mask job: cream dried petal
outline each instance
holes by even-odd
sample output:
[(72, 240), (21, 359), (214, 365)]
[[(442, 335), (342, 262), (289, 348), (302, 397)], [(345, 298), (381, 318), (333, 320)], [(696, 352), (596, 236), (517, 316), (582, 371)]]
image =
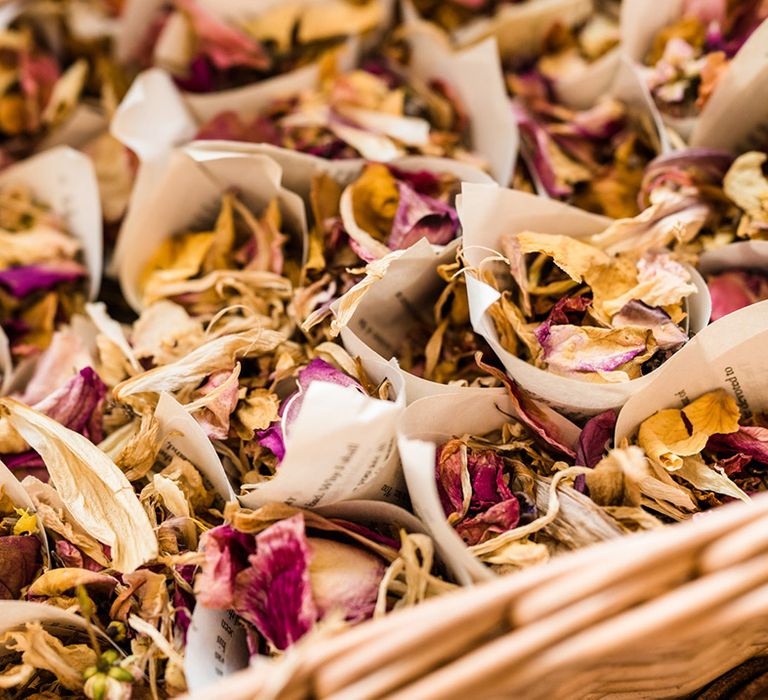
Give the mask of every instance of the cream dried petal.
[(118, 584), (118, 580), (111, 576), (98, 572), (76, 567), (64, 567), (66, 568), (51, 569), (45, 572), (32, 583), (27, 593), (31, 597), (56, 597), (72, 591), (79, 586), (94, 586), (111, 591)]
[(83, 683), (83, 674), (85, 670), (96, 663), (96, 653), (86, 644), (76, 644), (64, 645), (60, 640), (44, 630), (39, 621), (26, 623), (25, 629), (5, 633), (0, 639), (0, 643), (12, 651), (21, 653), (23, 663), (35, 669), (47, 670), (54, 674), (64, 687), (73, 691), (81, 690)]
[(159, 474), (154, 474), (152, 484), (156, 492), (162, 499), (164, 505), (171, 514), (176, 517), (190, 517), (190, 508), (184, 493), (178, 485), (171, 479)]
[(73, 259), (81, 248), (80, 241), (58, 229), (44, 224), (38, 224), (30, 229), (17, 232), (0, 230), (0, 266), (5, 267), (16, 265), (20, 266), (65, 259)]
[(12, 399), (0, 399), (0, 410), (25, 439), (41, 456), (47, 468), (52, 483), (75, 520), (98, 540), (111, 548), (114, 568), (122, 572), (129, 572), (157, 556), (157, 540), (148, 518), (127, 478), (111, 460), (85, 437), (62, 426), (54, 420)]
[(727, 496), (747, 502), (750, 500), (749, 496), (741, 489), (724, 473), (715, 468), (707, 465), (698, 455), (684, 458), (682, 467), (676, 471), (676, 475), (686, 481), (700, 491), (708, 491)]
[(143, 393), (159, 394), (164, 391), (172, 393), (184, 387), (195, 387), (214, 372), (225, 370), (230, 371), (239, 358), (259, 356), (275, 350), (286, 338), (278, 332), (264, 329), (254, 329), (216, 338), (202, 345), (185, 356), (167, 365), (155, 368), (123, 382), (115, 388), (114, 394), (118, 402)]
[(517, 243), (522, 254), (535, 253), (542, 253), (552, 258), (555, 264), (569, 276), (573, 281), (581, 282), (587, 272), (596, 267), (610, 264), (611, 260), (610, 256), (603, 251), (589, 244), (568, 236), (527, 232), (517, 233)]
[(68, 67), (53, 86), (53, 90), (42, 115), (43, 121), (48, 124), (55, 124), (62, 121), (72, 113), (78, 102), (88, 74), (88, 65), (85, 59), (81, 58)]
[(723, 180), (723, 187), (727, 196), (746, 212), (752, 220), (759, 223), (768, 224), (768, 180), (763, 173), (762, 168), (768, 157), (765, 153), (752, 151), (743, 154), (734, 161)]

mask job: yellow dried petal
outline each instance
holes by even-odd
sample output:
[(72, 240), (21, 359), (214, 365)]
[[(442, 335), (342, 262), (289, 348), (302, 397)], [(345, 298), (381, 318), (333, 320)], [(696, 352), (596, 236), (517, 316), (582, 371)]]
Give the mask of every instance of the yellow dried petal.
[(213, 243), (215, 234), (210, 232), (192, 233), (170, 238), (163, 242), (145, 268), (140, 283), (145, 298), (149, 299), (154, 296), (152, 291), (155, 286), (173, 281), (187, 280), (198, 274)]
[(341, 36), (356, 36), (375, 28), (384, 22), (384, 5), (380, 2), (372, 0), (364, 4), (348, 2), (350, 0), (332, 0), (321, 4), (309, 5), (304, 9), (299, 26), (298, 37), (299, 42), (306, 43), (331, 39)]
[(395, 179), (386, 166), (378, 163), (368, 165), (355, 183), (351, 187), (354, 218), (358, 226), (378, 240), (385, 241), (390, 235), (394, 219), (399, 203), (399, 194)]
[(234, 203), (234, 195), (227, 193), (222, 196), (220, 211), (215, 224), (213, 240), (203, 262), (203, 272), (206, 273), (232, 267), (231, 260), (235, 242)]
[(38, 530), (37, 518), (36, 514), (30, 513), (25, 509), (16, 509), (15, 511), (18, 516), (18, 519), (14, 526), (13, 531), (13, 535), (35, 534)]
[(677, 409), (668, 409), (660, 411), (644, 421), (641, 425), (638, 434), (638, 443), (645, 451), (649, 458), (669, 471), (675, 471), (683, 466), (683, 457), (696, 455), (705, 447), (708, 440), (713, 434), (726, 434), (738, 431), (740, 414), (735, 399), (722, 388), (703, 395), (681, 410)]
[(607, 265), (611, 262), (610, 256), (601, 250), (579, 240), (567, 236), (526, 232), (517, 234), (517, 240), (522, 254), (533, 253), (542, 253), (552, 258), (555, 264), (567, 274), (574, 281), (581, 282), (588, 271), (596, 266)]
[(57, 569), (51, 569), (45, 572), (32, 583), (28, 591), (28, 595), (34, 597), (56, 597), (72, 591), (79, 586), (98, 586), (107, 587), (111, 590), (119, 583), (114, 577), (86, 569), (74, 567), (66, 567)]
[(266, 389), (257, 389), (249, 392), (246, 398), (239, 402), (235, 415), (238, 433), (242, 439), (252, 440), (256, 431), (265, 429), (273, 422), (278, 420), (279, 400), (274, 393)]

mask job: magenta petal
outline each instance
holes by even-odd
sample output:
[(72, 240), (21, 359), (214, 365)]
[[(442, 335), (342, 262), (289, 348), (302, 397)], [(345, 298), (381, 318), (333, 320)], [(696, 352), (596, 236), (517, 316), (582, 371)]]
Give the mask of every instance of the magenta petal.
[(297, 377), (298, 391), (286, 399), (284, 422), (287, 428), (295, 420), (299, 413), (306, 391), (312, 383), (317, 381), (330, 383), (345, 387), (353, 387), (364, 393), (362, 386), (353, 378), (337, 369), (332, 365), (316, 357), (304, 369), (300, 370)]
[(612, 438), (617, 418), (616, 412), (611, 409), (595, 416), (587, 421), (579, 437), (575, 464), (594, 468), (602, 458)]
[(719, 452), (737, 453), (749, 456), (752, 460), (768, 465), (768, 428), (753, 426), (741, 426), (737, 432), (728, 434), (719, 434), (711, 436), (707, 444), (707, 448)]
[(303, 515), (297, 514), (271, 526), (256, 536), (257, 550), (249, 559), (250, 567), (237, 576), (235, 591), (234, 610), (254, 626), (276, 649), (285, 650), (310, 630), (318, 618), (318, 610), (312, 595), (309, 572), (310, 550), (305, 533)]
[(470, 511), (483, 510), (502, 501), (513, 498), (513, 494), (504, 480), (503, 474), (505, 465), (504, 460), (499, 454), (492, 450), (468, 450), (468, 469), (473, 492), (470, 504)]
[(227, 609), (233, 607), (234, 601), (236, 576), (248, 567), (248, 557), (255, 551), (256, 545), (254, 536), (237, 531), (228, 525), (221, 525), (202, 534), (201, 541), (205, 556), (201, 571), (196, 583), (197, 601), (208, 608)]
[(398, 181), (399, 203), (387, 247), (393, 250), (406, 249), (423, 238), (436, 245), (444, 245), (455, 239), (459, 228), (458, 216), (454, 208), (434, 198), (420, 194), (406, 183)]
[[(183, 642), (186, 643), (186, 639), (189, 627), (191, 623), (191, 616), (194, 610), (196, 603), (195, 596), (175, 582), (173, 589), (173, 606), (176, 610), (175, 617), (175, 624), (181, 633)], [(194, 579), (195, 565), (182, 565), (175, 567), (175, 570), (186, 583), (192, 584)]]
[[(446, 517), (456, 512), (461, 512), (463, 500), (463, 491), (461, 483), (462, 461), (461, 450), (443, 445), (437, 448), (435, 471), (436, 483), (443, 510)], [(451, 449), (451, 454), (445, 455), (447, 449)]]
[(396, 180), (405, 183), (419, 194), (434, 197), (439, 196), (441, 189), (441, 181), (439, 177), (432, 172), (425, 170), (412, 171), (400, 169), (390, 163), (387, 167)]
[[(207, 58), (203, 55), (198, 55), (192, 59), (189, 65), (185, 76), (174, 76), (174, 81), (178, 87), (182, 90), (195, 93), (208, 93), (216, 91), (216, 78), (212, 67)], [(214, 138), (210, 136), (206, 137), (198, 136), (198, 138)]]
[(740, 453), (735, 454), (726, 458), (718, 460), (717, 464), (725, 473), (730, 478), (744, 474), (744, 468), (748, 466), (752, 461), (751, 457)]
[(198, 50), (217, 68), (221, 70), (238, 67), (246, 67), (264, 71), (270, 67), (270, 58), (261, 44), (243, 31), (222, 22), (199, 6), (194, 0), (176, 0), (176, 2), (189, 18), (193, 26), (196, 37)]
[(553, 139), (548, 133), (528, 112), (522, 105), (513, 102), (513, 110), (521, 135), (525, 137), (522, 142), (522, 150), (529, 167), (536, 175), (549, 196), (556, 198), (568, 197), (572, 192), (571, 186), (558, 184), (556, 170), (549, 156), (549, 148)]
[(22, 589), (33, 582), (36, 573), (41, 564), (40, 542), (36, 536), (29, 535), (13, 536), (14, 535), (0, 537), (0, 600), (11, 600), (18, 599)]
[(55, 552), (57, 556), (63, 563), (65, 567), (83, 568), (83, 554), (79, 549), (66, 540), (57, 540), (55, 543)]
[(72, 261), (61, 261), (53, 265), (33, 265), (17, 267), (10, 267), (0, 271), (0, 285), (17, 298), (22, 298), (35, 291), (42, 289), (49, 289), (63, 282), (68, 282), (87, 277), (87, 270), (81, 265)]
[(335, 384), (342, 386), (351, 386), (363, 392), (362, 386), (353, 378), (338, 370), (330, 364), (316, 357), (305, 368), (299, 371), (297, 378), (298, 390), (284, 400), (280, 408), (281, 421), (276, 421), (265, 430), (258, 432), (258, 443), (273, 452), (280, 462), (286, 453), (283, 425), (287, 430), (299, 414), (306, 391), (313, 382), (318, 381)]
[(44, 413), (66, 427), (83, 435), (96, 444), (103, 439), (103, 405), (107, 391), (107, 387), (92, 368), (86, 367), (57, 390), (32, 407)]
[(258, 444), (270, 450), (277, 458), (279, 462), (284, 459), (286, 450), (280, 421), (276, 421), (270, 425), (267, 429), (258, 432), (258, 436), (257, 440)]
[(569, 314), (578, 316), (584, 313), (592, 302), (591, 297), (581, 296), (574, 297), (565, 297), (561, 299), (554, 305), (545, 321), (540, 324), (534, 331), (539, 343), (543, 345), (550, 334), (550, 329), (552, 325), (560, 325), (573, 323), (579, 319), (570, 319)]
[(768, 298), (768, 277), (763, 273), (755, 271), (741, 270), (729, 270), (709, 277), (707, 283), (712, 302), (711, 321), (715, 321), (730, 313)]
[(612, 318), (612, 326), (617, 327), (637, 327), (647, 329), (651, 331), (660, 350), (675, 350), (682, 346), (688, 339), (685, 333), (662, 308), (649, 306), (638, 300), (631, 300)]
[(512, 529), (517, 526), (520, 518), (520, 508), (518, 499), (514, 497), (492, 506), (487, 510), (473, 518), (465, 520), (456, 526), (457, 532), (468, 545), (476, 544), (489, 536), (497, 535)]

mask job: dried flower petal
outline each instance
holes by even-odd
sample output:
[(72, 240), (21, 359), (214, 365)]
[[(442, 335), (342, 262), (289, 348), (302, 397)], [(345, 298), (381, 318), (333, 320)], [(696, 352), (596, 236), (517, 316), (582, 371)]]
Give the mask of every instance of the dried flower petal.
[(157, 541), (147, 516), (127, 479), (112, 461), (86, 438), (60, 425), (54, 420), (12, 399), (0, 399), (0, 409), (13, 426), (42, 457), (57, 491), (69, 510), (83, 528), (112, 550), (113, 566), (119, 571), (129, 572), (157, 556)]

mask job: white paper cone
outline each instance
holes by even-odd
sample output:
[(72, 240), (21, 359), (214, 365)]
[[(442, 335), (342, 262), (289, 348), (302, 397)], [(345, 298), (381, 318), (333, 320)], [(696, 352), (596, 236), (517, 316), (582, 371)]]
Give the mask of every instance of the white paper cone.
[[(431, 322), (434, 304), (446, 283), (437, 273), (437, 267), (455, 260), (458, 241), (440, 250), (423, 240), (416, 243), (390, 265), (384, 277), (368, 290), (349, 322), (341, 331), (341, 339), (350, 355), (360, 358), (366, 372), (377, 382), (384, 378), (382, 373), (387, 361), (402, 375), (408, 404), (425, 396), (461, 392), (484, 392), (486, 389), (453, 386), (431, 381), (402, 370), (396, 363), (404, 340), (413, 326)], [(337, 314), (339, 310), (336, 304), (331, 309)]]
[(249, 654), (246, 631), (235, 612), (211, 609), (197, 603), (191, 616), (184, 655), (184, 671), (189, 691), (195, 692), (215, 683), (223, 677), (247, 667), (249, 662)]
[(700, 257), (698, 267), (702, 274), (707, 275), (731, 269), (751, 269), (768, 271), (768, 241), (760, 240), (748, 240), (729, 244), (721, 248), (705, 252)]
[(436, 79), (442, 80), (455, 91), (469, 117), (472, 149), (487, 161), (494, 179), (501, 184), (509, 183), (512, 177), (518, 149), (518, 131), (507, 95), (495, 41), (491, 39), (459, 52), (454, 52), (429, 34), (421, 32), (409, 34), (409, 43), (412, 50), (410, 68), (417, 77), (426, 82)]
[(48, 206), (60, 217), (68, 232), (80, 241), (83, 250), (84, 260), (89, 272), (89, 298), (94, 299), (100, 287), (102, 270), (102, 221), (98, 187), (91, 161), (84, 155), (67, 147), (58, 147), (26, 159), (3, 170), (0, 174), (0, 188), (20, 184), (30, 189), (36, 200)]
[(768, 94), (768, 61), (765, 56), (768, 43), (768, 21), (764, 21), (754, 32), (733, 59), (726, 73), (718, 84), (696, 123), (690, 139), (691, 146), (724, 148), (739, 152), (755, 145), (764, 149), (768, 138), (768, 102), (754, 97)]
[(400, 503), (406, 502), (405, 491), (395, 439), (397, 422), (405, 407), (402, 379), (390, 367), (388, 372), (398, 398), (393, 402), (368, 397), (351, 387), (343, 387), (320, 381), (310, 384), (298, 415), (292, 424), (285, 439), (286, 453), (274, 476), (238, 498), (245, 507), (255, 508), (273, 502), (281, 502), (300, 507), (313, 508), (349, 500), (384, 500)]
[(260, 213), (274, 198), (278, 198), (286, 229), (299, 237), (303, 247), (306, 251), (306, 214), (303, 203), (298, 196), (282, 187), (280, 168), (275, 162), (264, 156), (233, 152), (218, 152), (191, 146), (174, 152), (156, 177), (157, 183), (150, 192), (142, 192), (145, 198), (141, 201), (132, 200), (131, 205), (136, 214), (125, 221), (120, 233), (115, 254), (118, 275), (125, 298), (137, 312), (142, 308), (139, 280), (143, 271), (161, 243), (175, 234), (209, 224), (218, 208), (222, 194), (235, 187), (246, 205)]
[[(520, 192), (487, 186), (465, 186), (459, 202), (459, 213), (464, 233), (465, 258), (472, 267), (479, 267), (489, 255), (489, 250), (500, 251), (500, 236), (527, 231), (571, 236), (579, 239), (605, 230), (607, 220), (561, 203)], [(598, 384), (560, 376), (539, 368), (513, 355), (502, 347), (488, 309), (501, 296), (494, 288), (468, 273), (466, 277), (471, 318), (474, 330), (486, 339), (509, 374), (525, 389), (557, 410), (575, 418), (583, 418), (622, 406), (628, 398), (652, 382), (659, 369), (637, 379), (615, 384)], [(690, 331), (695, 334), (708, 323), (711, 308), (706, 283), (696, 271), (688, 268), (697, 291), (687, 302)]]
[[(665, 122), (680, 133), (692, 147), (704, 147), (743, 150), (766, 135), (764, 130), (768, 117), (768, 104), (763, 100), (755, 100), (753, 96), (764, 94), (768, 88), (768, 62), (765, 58), (765, 48), (768, 43), (768, 21), (764, 21), (736, 54), (698, 117), (676, 119), (663, 115)], [(641, 65), (656, 34), (666, 26), (676, 21), (683, 14), (685, 3), (681, 0), (669, 0), (656, 6), (650, 11), (646, 0), (623, 0), (621, 11), (621, 46), (631, 60)]]
[(158, 436), (163, 445), (160, 452), (160, 459), (169, 464), (174, 455), (185, 459), (195, 466), (208, 483), (226, 503), (235, 500), (236, 496), (214, 447), (195, 419), (170, 394), (161, 393), (155, 412), (155, 417), (158, 421), (160, 430)]
[[(494, 37), (498, 43), (501, 56), (515, 55), (528, 56), (538, 53), (545, 38), (555, 24), (561, 24), (567, 27), (575, 26), (586, 20), (594, 10), (592, 0), (528, 0), (522, 3), (503, 4), (493, 16), (478, 18), (457, 29), (448, 37), (456, 46), (463, 47), (469, 46), (489, 37)], [(438, 34), (444, 34), (438, 27), (421, 18), (409, 0), (402, 0), (404, 25), (409, 29), (425, 31), (425, 26), (431, 28), (426, 30)]]

